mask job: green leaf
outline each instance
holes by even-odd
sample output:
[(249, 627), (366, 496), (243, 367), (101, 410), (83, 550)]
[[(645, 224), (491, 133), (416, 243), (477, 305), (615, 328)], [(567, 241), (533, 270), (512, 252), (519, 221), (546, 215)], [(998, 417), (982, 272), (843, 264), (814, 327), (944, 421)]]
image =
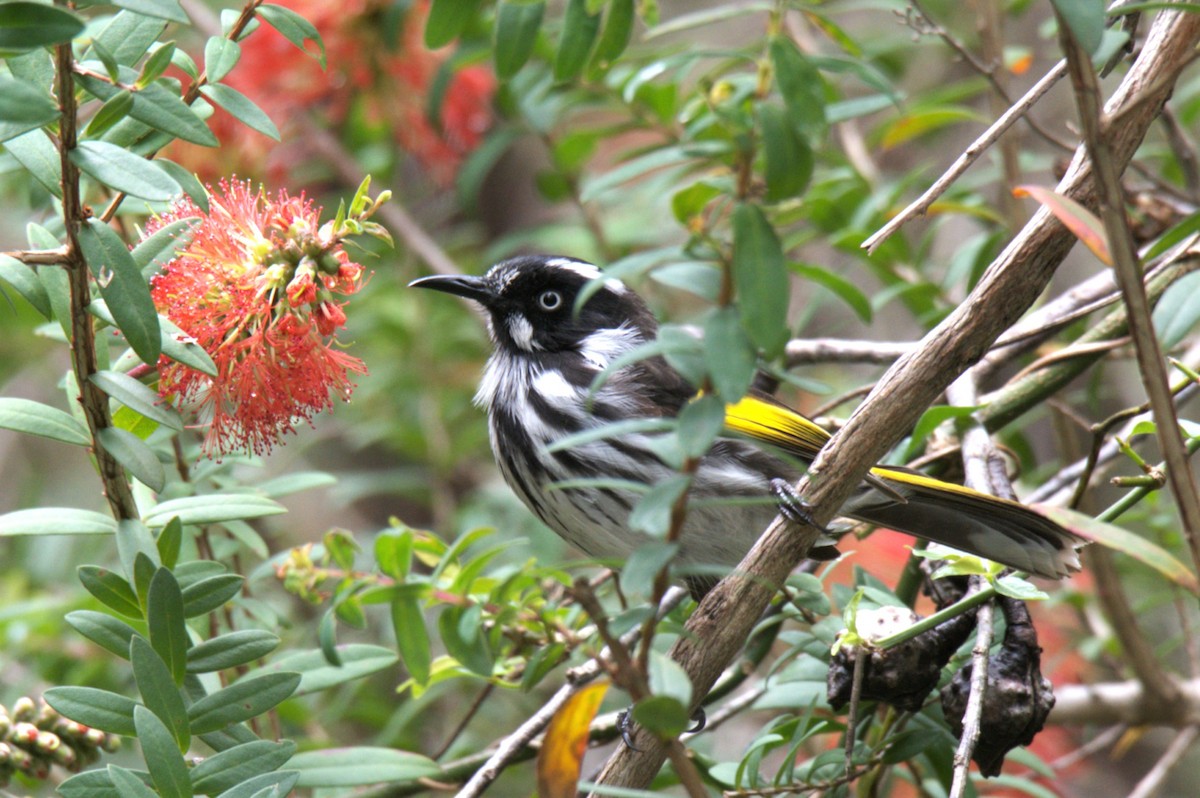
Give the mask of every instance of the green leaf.
[(685, 453), (688, 457), (697, 458), (706, 454), (725, 426), (725, 400), (715, 395), (706, 395), (692, 399), (679, 413), (679, 425), (677, 433)]
[(26, 81), (0, 74), (0, 142), (9, 140), (57, 120), (59, 116), (58, 107), (48, 94), (37, 86)]
[(628, 524), (631, 529), (656, 538), (663, 538), (669, 530), (672, 509), (676, 501), (687, 491), (691, 484), (691, 478), (685, 474), (676, 474), (659, 482), (643, 495), (630, 513)]
[(147, 641), (140, 636), (133, 636), (130, 643), (129, 656), (135, 681), (145, 706), (158, 717), (172, 734), (180, 751), (187, 751), (191, 741), (186, 706), (167, 666)]
[(709, 317), (704, 326), (704, 346), (705, 360), (713, 388), (718, 396), (726, 402), (735, 402), (744, 396), (756, 374), (757, 362), (755, 350), (744, 329), (736, 308), (727, 306), (718, 309)]
[(0, 279), (6, 282), (14, 289), (38, 312), (47, 319), (52, 319), (52, 311), (47, 293), (38, 276), (37, 272), (32, 267), (12, 257), (0, 253)]
[(195, 204), (202, 213), (209, 213), (208, 195), (204, 186), (191, 171), (168, 159), (160, 157), (155, 160), (162, 169), (168, 173), (181, 187), (183, 191)]
[[(111, 773), (106, 769), (85, 770), (85, 771), (69, 777), (58, 786), (57, 791), (63, 798), (129, 798), (131, 797), (119, 791), (112, 781)], [(149, 773), (144, 771), (129, 771), (145, 782), (149, 782)]]
[(158, 794), (145, 783), (140, 776), (132, 771), (112, 764), (108, 764), (105, 772), (112, 783), (112, 787), (116, 790), (120, 798), (157, 798)]
[(62, 715), (77, 722), (111, 733), (125, 735), (134, 735), (134, 709), (139, 705), (133, 700), (125, 696), (105, 690), (78, 686), (51, 687), (42, 694), (49, 705)]
[(1104, 0), (1050, 0), (1062, 22), (1064, 21), (1079, 44), (1088, 54), (1094, 54), (1100, 47), (1106, 24), (1106, 12)]
[(125, 659), (129, 657), (130, 641), (137, 632), (131, 626), (108, 614), (89, 610), (79, 610), (68, 613), (65, 618), (68, 624), (82, 635), (111, 653)]
[(319, 471), (296, 471), (256, 484), (255, 489), (263, 495), (273, 499), (336, 484), (338, 479), (331, 473)]
[(774, 357), (783, 347), (788, 337), (787, 318), (789, 291), (787, 268), (780, 241), (759, 206), (747, 203), (737, 205), (733, 218), (734, 251), (733, 256), (734, 278), (743, 325), (752, 342), (765, 351), (768, 358)]
[(227, 76), (241, 58), (241, 49), (238, 44), (223, 36), (212, 36), (206, 41), (204, 56), (206, 76), (209, 83), (218, 83)]
[(681, 223), (686, 225), (694, 218), (700, 215), (710, 202), (722, 194), (721, 189), (709, 183), (702, 181), (698, 181), (674, 194), (671, 201), (672, 211), (676, 219)]
[(1183, 276), (1167, 287), (1154, 308), (1152, 318), (1159, 337), (1159, 344), (1165, 351), (1174, 348), (1200, 323), (1200, 272), (1192, 272)]
[(330, 665), (320, 649), (314, 649), (292, 653), (277, 659), (265, 670), (269, 672), (288, 671), (298, 673), (302, 678), (295, 692), (297, 696), (318, 692), (343, 683), (363, 677), (395, 665), (399, 661), (396, 652), (386, 647), (368, 644), (344, 644), (338, 646), (338, 658), (343, 662), (341, 666)]
[(22, 51), (69, 42), (84, 30), (84, 22), (72, 13), (58, 7), (32, 2), (7, 2), (0, 5), (0, 50)]
[(165, 568), (158, 568), (151, 579), (147, 596), (147, 620), (150, 643), (166, 665), (176, 685), (182, 685), (186, 673), (187, 653), (190, 641), (185, 621), (183, 596), (178, 583), (171, 571)]
[(118, 521), (116, 538), (119, 557), (127, 577), (134, 578), (136, 574), (136, 562), (139, 555), (146, 557), (150, 562), (152, 568), (160, 567), (159, 555), (153, 537), (147, 528), (139, 521), (132, 519)]
[(136, 354), (148, 365), (156, 365), (161, 349), (161, 333), (158, 322), (158, 317), (147, 282), (142, 276), (125, 244), (113, 229), (98, 219), (92, 218), (79, 231), (80, 246), (115, 322)]
[[(144, 276), (148, 278), (159, 271), (163, 265), (175, 259), (180, 251), (186, 248), (193, 236), (193, 229), (200, 221), (200, 217), (185, 217), (170, 223), (159, 229), (155, 233), (138, 243), (131, 251), (131, 255)], [(166, 165), (166, 161), (157, 161), (161, 165)]]
[(224, 750), (199, 762), (191, 771), (193, 790), (198, 794), (213, 795), (233, 788), (252, 777), (270, 773), (285, 764), (295, 753), (296, 745), (290, 741), (255, 740)]
[(182, 592), (185, 616), (189, 618), (206, 614), (224, 605), (240, 592), (245, 580), (242, 576), (235, 574), (220, 574), (203, 579), (187, 586)]
[(149, 588), (156, 572), (160, 567), (145, 552), (137, 552), (134, 557), (132, 583), (141, 605), (145, 606), (148, 599)]
[(216, 365), (206, 351), (190, 336), (185, 333), (169, 319), (159, 315), (159, 323), (161, 331), (161, 343), (162, 353), (170, 359), (194, 369), (209, 376), (217, 376)]
[(516, 74), (527, 61), (533, 50), (545, 11), (545, 3), (540, 0), (536, 2), (518, 2), (514, 0), (501, 0), (497, 6), (494, 45), (494, 56), (496, 76), (505, 81)]
[(115, 572), (93, 565), (82, 565), (77, 570), (77, 575), (85, 589), (103, 604), (113, 610), (127, 617), (138, 619), (143, 617), (142, 609), (136, 593), (127, 581)]
[(564, 13), (563, 28), (553, 67), (554, 79), (559, 82), (574, 80), (580, 75), (586, 64), (599, 30), (602, 17), (599, 12), (590, 13), (587, 8), (588, 0), (568, 0), (568, 4)]
[(172, 63), (174, 54), (177, 49), (173, 41), (164, 43), (156, 43), (155, 48), (143, 64), (134, 88), (140, 90), (160, 77)]
[[(102, 48), (110, 53), (116, 62), (128, 66), (133, 65), (143, 57), (151, 45), (158, 41), (166, 27), (166, 22), (155, 17), (131, 11), (122, 11), (96, 36), (93, 43), (96, 49)], [(89, 51), (84, 54), (85, 59), (97, 56), (94, 51)]]
[(170, 570), (175, 568), (182, 545), (182, 524), (178, 518), (173, 518), (163, 527), (156, 541), (156, 547), (162, 565)]
[(432, 658), (429, 636), (426, 628), (421, 599), (428, 591), (427, 586), (413, 585), (397, 585), (390, 604), (390, 615), (399, 653), (404, 665), (417, 685), (426, 686), (429, 682)]
[(595, 79), (608, 70), (616, 59), (623, 53), (631, 40), (635, 16), (634, 0), (613, 0), (608, 8), (602, 31), (589, 63), (589, 71)]
[(144, 416), (174, 430), (183, 430), (183, 423), (178, 413), (171, 407), (163, 402), (156, 392), (135, 378), (125, 373), (105, 370), (90, 374), (89, 380), (112, 398)]
[[(36, 129), (4, 142), (4, 149), (24, 168), (28, 171), (41, 186), (54, 196), (61, 199), (61, 165), (56, 148), (44, 130)], [(65, 277), (65, 271), (60, 269), (51, 271), (57, 271)]]
[(432, 0), (424, 33), (425, 45), (431, 49), (436, 49), (448, 44), (460, 35), (469, 23), (478, 15), (480, 0)]
[(299, 772), (292, 770), (282, 770), (260, 775), (247, 780), (219, 794), (216, 798), (285, 798), (291, 794), (299, 778)]
[(101, 446), (136, 479), (156, 492), (162, 490), (167, 482), (163, 466), (151, 448), (138, 436), (126, 430), (115, 427), (106, 427), (97, 431), (97, 439)]
[(187, 765), (170, 732), (163, 722), (145, 706), (135, 706), (133, 712), (136, 731), (151, 778), (160, 795), (164, 798), (190, 798), (193, 794)]
[(305, 42), (311, 40), (319, 47), (318, 59), (322, 69), (326, 69), (326, 54), (324, 44), (318, 31), (308, 20), (290, 9), (275, 4), (265, 4), (257, 8), (257, 15), (272, 26), (290, 42), (306, 54), (313, 55), (306, 49)]
[(654, 582), (660, 572), (671, 564), (680, 549), (680, 544), (657, 540), (642, 543), (632, 552), (620, 573), (620, 583), (623, 591), (632, 595), (649, 595), (653, 588)]
[(687, 729), (691, 722), (688, 708), (677, 699), (666, 695), (653, 695), (636, 702), (632, 711), (634, 720), (651, 732), (665, 739), (670, 739), (676, 737)]
[(857, 285), (831, 270), (816, 265), (792, 263), (791, 269), (804, 278), (828, 290), (851, 308), (859, 318), (865, 322), (870, 322), (874, 316), (870, 300)]
[(797, 197), (807, 188), (813, 172), (814, 160), (811, 148), (797, 133), (790, 120), (788, 112), (776, 105), (759, 105), (758, 109), (765, 163), (766, 200), (773, 203)]
[[(133, 93), (133, 105), (129, 113), (131, 117), (151, 127), (190, 142), (203, 146), (216, 147), (218, 142), (215, 136), (193, 110), (181, 100), (179, 96), (160, 83), (152, 83)], [(106, 101), (122, 90), (112, 83), (86, 75), (78, 75), (77, 79), (81, 86), (98, 98)], [(136, 79), (131, 70), (123, 69), (121, 73), (122, 83), (130, 84)]]
[(87, 124), (86, 135), (91, 138), (96, 138), (102, 135), (127, 118), (133, 106), (133, 96), (131, 91), (123, 89), (104, 102), (102, 106)]
[(81, 141), (70, 153), (71, 161), (84, 172), (106, 186), (133, 196), (151, 201), (166, 202), (171, 200), (181, 192), (180, 186), (154, 163), (121, 147), (102, 141)]
[(938, 405), (926, 409), (915, 425), (911, 437), (912, 441), (909, 450), (909, 459), (916, 456), (929, 436), (944, 422), (954, 419), (968, 418), (979, 408), (974, 406), (960, 406)]
[(174, 516), (178, 516), (184, 525), (205, 525), (240, 519), (250, 519), (285, 513), (287, 509), (273, 500), (253, 494), (232, 493), (228, 494), (210, 494), (179, 498), (160, 503), (145, 514), (142, 520), (150, 527), (162, 526)]
[(472, 672), (485, 677), (491, 677), (494, 667), (494, 658), (481, 626), (481, 610), (477, 607), (450, 606), (444, 609), (438, 619), (438, 629), (442, 642), (450, 656)]
[(248, 720), (269, 710), (293, 694), (301, 679), (301, 675), (293, 672), (277, 672), (244, 678), (223, 689), (197, 700), (188, 709), (192, 734), (201, 734), (218, 731), (232, 724)]
[(0, 397), (0, 428), (31, 434), (57, 441), (86, 447), (92, 443), (87, 430), (82, 423), (68, 413), (40, 402), (12, 397)]
[(819, 71), (789, 37), (777, 36), (770, 39), (769, 52), (775, 71), (775, 79), (787, 109), (787, 121), (798, 131), (804, 134), (811, 141), (817, 140), (826, 129), (824, 85), (823, 79)]
[(72, 508), (38, 508), (30, 510), (15, 510), (0, 516), (0, 538), (15, 535), (109, 535), (116, 532), (116, 523), (111, 516), (92, 510), (79, 510)]
[(202, 642), (192, 647), (188, 652), (187, 673), (204, 673), (217, 671), (244, 665), (267, 655), (278, 646), (280, 639), (275, 635), (263, 630), (249, 629), (230, 632)]
[(177, 0), (112, 0), (114, 5), (137, 13), (146, 16), (159, 18), (186, 25), (191, 24), (191, 20)]
[(352, 787), (384, 782), (411, 781), (422, 778), (438, 778), (441, 768), (432, 760), (420, 755), (391, 748), (358, 746), (354, 747), (324, 749), (299, 753), (292, 757), (286, 767), (301, 772), (298, 786), (311, 788), (322, 787)]
[(222, 107), (239, 120), (251, 128), (277, 141), (280, 141), (280, 133), (268, 115), (251, 100), (243, 94), (228, 86), (219, 84), (208, 84), (201, 87), (201, 93), (216, 104)]

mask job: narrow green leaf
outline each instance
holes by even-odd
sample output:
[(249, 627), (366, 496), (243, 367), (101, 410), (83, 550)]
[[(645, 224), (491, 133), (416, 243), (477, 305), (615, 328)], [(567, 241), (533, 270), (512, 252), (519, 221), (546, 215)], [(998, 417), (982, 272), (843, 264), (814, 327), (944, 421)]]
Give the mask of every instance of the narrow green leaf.
[(42, 694), (49, 705), (62, 715), (85, 725), (115, 734), (128, 735), (134, 734), (134, 710), (138, 705), (135, 701), (125, 696), (101, 689), (77, 686), (51, 687)]
[(1073, 35), (1083, 49), (1090, 54), (1094, 54), (1100, 47), (1106, 24), (1106, 10), (1104, 0), (1050, 0), (1061, 20), (1065, 22)]
[(144, 62), (137, 80), (134, 87), (140, 90), (159, 78), (173, 62), (173, 57), (177, 48), (173, 41), (164, 43), (157, 43), (151, 54)]
[(561, 82), (575, 80), (581, 73), (587, 62), (598, 33), (602, 17), (599, 12), (592, 13), (587, 9), (588, 0), (569, 0), (564, 15), (562, 33), (553, 68), (554, 79)]
[(131, 66), (139, 61), (146, 53), (151, 45), (158, 41), (166, 27), (166, 22), (161, 19), (127, 10), (117, 14), (112, 20), (93, 40), (93, 49), (85, 52), (84, 59), (97, 57), (95, 50), (101, 48), (110, 53), (114, 60), (119, 64)]
[(58, 107), (47, 93), (31, 83), (5, 75), (0, 75), (0, 143), (55, 121), (59, 116)]
[(151, 582), (160, 566), (155, 563), (148, 554), (139, 551), (134, 555), (132, 579), (134, 590), (142, 607), (146, 607)]
[(242, 576), (235, 574), (221, 574), (206, 578), (189, 585), (182, 591), (184, 615), (189, 618), (206, 614), (224, 605), (239, 593), (245, 580)]
[(13, 397), (0, 397), (0, 428), (31, 434), (57, 441), (87, 447), (91, 442), (90, 437), (84, 425), (66, 412), (39, 402)]
[(423, 778), (437, 778), (442, 771), (435, 762), (421, 755), (395, 749), (362, 746), (355, 747), (324, 749), (299, 753), (292, 757), (286, 767), (300, 771), (299, 787), (350, 787), (385, 782), (408, 781)]
[(778, 106), (765, 104), (758, 106), (765, 166), (766, 198), (767, 202), (778, 202), (799, 196), (807, 187), (812, 176), (814, 163), (812, 150), (798, 134), (792, 124), (787, 111)]
[(186, 674), (187, 652), (190, 642), (185, 621), (184, 602), (179, 585), (171, 571), (165, 568), (158, 568), (150, 582), (147, 597), (147, 620), (150, 643), (167, 666), (175, 684), (181, 685)]
[(874, 312), (870, 300), (857, 284), (826, 268), (810, 264), (792, 263), (790, 268), (805, 279), (825, 288), (851, 308), (862, 321), (871, 322)]
[(725, 425), (725, 400), (721, 397), (712, 394), (692, 399), (679, 414), (678, 436), (688, 457), (700, 457), (707, 453)]
[(21, 51), (69, 42), (83, 31), (85, 22), (65, 9), (34, 2), (7, 2), (0, 5), (0, 50)]
[(826, 129), (824, 82), (819, 71), (788, 36), (778, 36), (770, 39), (769, 52), (774, 69), (775, 79), (787, 109), (787, 119), (793, 127), (814, 142)]
[(627, 47), (631, 39), (635, 17), (635, 9), (634, 0), (613, 0), (608, 8), (603, 28), (589, 64), (589, 70), (595, 78), (606, 72)]
[(431, 49), (436, 49), (448, 44), (458, 37), (470, 22), (478, 15), (481, 0), (432, 0), (427, 18), (424, 36), (425, 45)]
[(104, 141), (81, 141), (70, 154), (71, 161), (84, 172), (106, 186), (125, 193), (151, 201), (168, 202), (181, 192), (180, 186), (154, 163), (123, 148)]
[[(215, 147), (218, 143), (217, 139), (193, 109), (184, 103), (178, 95), (159, 83), (151, 83), (133, 94), (133, 105), (129, 113), (131, 117), (155, 129), (199, 145)], [(112, 83), (86, 75), (79, 75), (77, 79), (82, 87), (101, 100), (107, 100), (122, 90)], [(133, 83), (136, 77), (131, 70), (121, 69), (121, 83)]]
[(217, 370), (215, 363), (205, 350), (192, 338), (166, 317), (158, 316), (161, 333), (161, 348), (164, 355), (173, 360), (210, 376), (216, 376)]
[(651, 732), (664, 738), (674, 738), (687, 729), (690, 724), (690, 714), (686, 706), (676, 698), (665, 695), (653, 695), (636, 702), (632, 711), (634, 720)]
[(129, 656), (135, 681), (145, 706), (157, 716), (172, 734), (180, 751), (187, 751), (191, 738), (186, 708), (183, 698), (166, 665), (152, 647), (149, 642), (140, 636), (133, 636), (130, 643)]
[(787, 268), (780, 242), (774, 230), (759, 207), (749, 203), (740, 203), (734, 212), (733, 221), (734, 249), (733, 258), (734, 278), (743, 324), (752, 342), (764, 350), (769, 358), (776, 356), (788, 338), (787, 317), (789, 290)]
[(296, 745), (290, 741), (277, 742), (266, 740), (255, 740), (220, 752), (199, 762), (192, 770), (191, 775), (194, 791), (198, 794), (213, 795), (232, 788), (253, 777), (271, 773), (285, 764), (295, 753)]
[(207, 673), (244, 665), (266, 656), (278, 646), (280, 639), (275, 635), (263, 630), (248, 629), (230, 632), (210, 639), (196, 645), (189, 650), (187, 667), (188, 673)]
[(206, 43), (204, 55), (204, 62), (207, 79), (209, 83), (218, 83), (227, 76), (241, 58), (241, 49), (238, 44), (223, 36), (211, 36)]
[(0, 254), (0, 279), (6, 282), (14, 289), (36, 310), (47, 319), (52, 319), (52, 311), (47, 293), (38, 276), (37, 272), (30, 266), (12, 257)]
[(337, 625), (337, 607), (330, 607), (323, 615), (318, 625), (318, 641), (328, 664), (339, 668), (343, 665), (338, 654), (336, 637)]
[(79, 610), (68, 613), (65, 618), (68, 624), (86, 638), (112, 653), (124, 659), (129, 657), (130, 640), (138, 633), (131, 626), (108, 614), (89, 610)]
[(133, 410), (171, 429), (182, 430), (184, 424), (178, 413), (168, 405), (164, 404), (156, 392), (135, 378), (121, 372), (103, 370), (90, 375), (89, 380), (111, 397)]
[(705, 323), (704, 349), (706, 365), (716, 394), (726, 402), (735, 402), (744, 396), (754, 377), (757, 367), (757, 360), (755, 350), (742, 326), (740, 316), (735, 308), (727, 306), (716, 310)]
[(342, 666), (331, 665), (320, 648), (292, 653), (274, 660), (265, 672), (287, 671), (300, 673), (302, 679), (294, 694), (300, 696), (322, 691), (334, 686), (363, 677), (395, 665), (399, 661), (396, 652), (389, 648), (368, 644), (344, 644), (338, 646), (338, 655)]
[(178, 516), (184, 525), (199, 525), (212, 524), (239, 519), (252, 519), (286, 512), (286, 508), (272, 500), (255, 494), (234, 493), (230, 494), (210, 494), (173, 499), (159, 504), (144, 515), (143, 520), (150, 527), (162, 526), (174, 516)]
[(432, 654), (431, 645), (425, 623), (421, 600), (427, 590), (426, 586), (412, 585), (396, 585), (397, 589), (391, 601), (390, 608), (391, 619), (399, 653), (409, 674), (418, 685), (424, 686), (428, 684), (431, 673)]
[(156, 546), (162, 565), (170, 570), (175, 568), (182, 545), (182, 524), (178, 518), (172, 518), (161, 530), (156, 541)]
[(253, 777), (219, 794), (216, 798), (286, 798), (291, 794), (299, 779), (299, 773), (294, 770), (282, 770)]
[(545, 2), (517, 2), (513, 0), (501, 0), (497, 6), (494, 45), (494, 60), (497, 77), (505, 81), (515, 75), (527, 61), (532, 53), (545, 11)]
[[(145, 783), (142, 778), (132, 771), (109, 763), (105, 771), (113, 786), (121, 798), (157, 798), (158, 794)], [(93, 794), (92, 798), (101, 798)]]
[(319, 55), (316, 55), (322, 68), (326, 68), (326, 53), (324, 44), (318, 31), (308, 20), (290, 9), (275, 4), (265, 4), (257, 8), (257, 14), (295, 46), (307, 54), (313, 55), (305, 46), (305, 41), (312, 41), (319, 47)]
[(671, 515), (674, 504), (690, 487), (691, 478), (684, 474), (677, 474), (666, 479), (655, 485), (641, 497), (631, 512), (628, 521), (630, 528), (656, 538), (662, 538), (669, 531)]
[[(176, 258), (181, 250), (185, 249), (192, 239), (193, 229), (199, 221), (199, 217), (186, 217), (170, 223), (159, 229), (136, 245), (131, 251), (134, 261), (147, 279), (160, 271), (162, 266)], [(164, 161), (158, 161), (159, 165), (165, 165)]]
[(77, 570), (77, 575), (85, 589), (103, 604), (113, 610), (127, 617), (138, 619), (143, 617), (142, 609), (136, 593), (127, 581), (115, 572), (93, 565), (82, 565)]
[(161, 349), (161, 333), (158, 322), (158, 317), (148, 286), (125, 244), (113, 229), (98, 219), (92, 218), (79, 231), (80, 245), (99, 286), (107, 306), (117, 325), (136, 354), (148, 365), (156, 365)]
[(86, 135), (90, 138), (98, 138), (129, 116), (133, 106), (133, 98), (131, 90), (123, 89), (104, 102), (102, 106), (90, 120), (86, 129)]
[(280, 133), (268, 115), (251, 100), (243, 94), (228, 86), (220, 84), (206, 84), (200, 89), (203, 95), (216, 104), (222, 107), (247, 126), (277, 141), (280, 141)]
[(191, 20), (177, 0), (113, 0), (113, 4), (145, 16), (154, 17), (186, 25), (191, 24)]
[[(204, 186), (191, 171), (168, 159), (160, 157), (155, 159), (160, 167), (180, 185), (183, 191), (195, 204), (202, 213), (209, 213), (208, 195)], [(186, 240), (179, 245), (182, 249), (186, 244)]]
[(156, 492), (164, 489), (166, 482), (165, 470), (152, 449), (138, 436), (126, 430), (115, 427), (107, 427), (97, 431), (97, 439), (101, 446), (136, 479)]
[[(57, 792), (64, 798), (129, 798), (113, 784), (111, 775), (107, 769), (94, 769), (81, 772), (70, 777), (57, 786)], [(131, 771), (145, 783), (149, 782), (149, 773), (144, 771)]]
[(159, 556), (153, 537), (147, 528), (141, 522), (134, 519), (126, 519), (118, 522), (116, 537), (119, 558), (127, 577), (133, 579), (136, 575), (136, 562), (139, 554), (149, 559), (152, 567), (156, 568), (161, 565)]
[[(56, 148), (44, 130), (36, 129), (4, 142), (4, 149), (24, 168), (30, 173), (39, 184), (54, 196), (61, 199), (61, 165)], [(60, 269), (57, 271), (65, 277), (65, 271)]]
[(137, 736), (154, 785), (162, 798), (190, 798), (193, 794), (187, 765), (168, 728), (155, 714), (145, 707), (139, 705), (134, 707), (134, 720)]
[(193, 735), (217, 731), (229, 725), (247, 720), (267, 711), (293, 694), (301, 679), (300, 674), (292, 672), (279, 672), (244, 678), (227, 687), (198, 700), (190, 706), (188, 711)]

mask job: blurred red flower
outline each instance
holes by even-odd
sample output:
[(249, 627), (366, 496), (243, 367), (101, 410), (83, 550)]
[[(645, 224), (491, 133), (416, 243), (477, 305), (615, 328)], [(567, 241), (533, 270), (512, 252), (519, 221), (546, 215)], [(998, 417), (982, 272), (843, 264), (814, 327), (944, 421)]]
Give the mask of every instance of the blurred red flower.
[(362, 287), (362, 267), (349, 259), (331, 225), (319, 224), (320, 209), (303, 196), (292, 197), (284, 190), (272, 198), (246, 181), (225, 181), (210, 195), (210, 212), (205, 214), (189, 199), (183, 199), (147, 226), (146, 236), (177, 220), (199, 216), (189, 241), (150, 283), (157, 309), (206, 350), (218, 368), (215, 378), (165, 357), (159, 360), (159, 394), (176, 401), (209, 425), (204, 448), (209, 457), (240, 450), (264, 453), (299, 422), (333, 406), (333, 396), (348, 399), (355, 386), (350, 375), (367, 373), (363, 362), (337, 348), (336, 332), (345, 324), (344, 300)]
[(320, 33), (326, 48), (328, 69), (324, 72), (315, 58), (302, 52), (265, 23), (241, 44), (242, 58), (223, 82), (246, 95), (264, 110), (285, 134), (282, 145), (250, 129), (219, 107), (209, 123), (223, 145), (218, 158), (213, 150), (178, 141), (166, 154), (207, 179), (230, 173), (266, 175), (276, 182), (289, 181), (293, 169), (316, 156), (303, 136), (288, 136), (288, 129), (303, 115), (312, 115), (333, 126), (346, 122), (357, 102), (371, 121), (389, 128), (393, 137), (440, 186), (451, 182), (464, 156), (476, 148), (492, 123), (491, 101), (497, 82), (487, 66), (470, 65), (456, 71), (444, 92), (438, 126), (431, 124), (427, 112), (430, 92), (449, 50), (430, 51), (423, 44), (423, 30), (429, 2), (416, 2), (403, 16), (401, 33), (390, 42), (384, 21), (392, 0), (349, 0), (338, 4), (315, 0), (286, 0), (285, 4), (310, 21)]

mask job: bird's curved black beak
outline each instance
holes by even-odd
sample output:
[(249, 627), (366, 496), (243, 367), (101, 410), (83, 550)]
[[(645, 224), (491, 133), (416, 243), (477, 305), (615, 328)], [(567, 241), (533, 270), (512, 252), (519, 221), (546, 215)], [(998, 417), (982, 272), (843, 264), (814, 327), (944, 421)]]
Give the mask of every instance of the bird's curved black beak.
[(495, 300), (496, 296), (483, 277), (466, 275), (432, 275), (417, 279), (409, 283), (409, 287), (427, 288), (451, 294), (475, 301), (487, 307)]

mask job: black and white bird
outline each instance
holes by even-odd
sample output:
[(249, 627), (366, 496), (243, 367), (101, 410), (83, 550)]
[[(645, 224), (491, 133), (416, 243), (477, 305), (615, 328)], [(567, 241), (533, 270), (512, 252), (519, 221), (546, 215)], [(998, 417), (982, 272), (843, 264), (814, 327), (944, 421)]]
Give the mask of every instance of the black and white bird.
[[(567, 257), (526, 256), (500, 262), (482, 276), (429, 276), (410, 283), (470, 299), (485, 307), (494, 348), (475, 399), (487, 411), (492, 449), (505, 480), (536, 516), (571, 544), (592, 557), (622, 560), (651, 538), (630, 528), (629, 517), (640, 493), (619, 487), (624, 480), (652, 486), (678, 473), (660, 456), (651, 432), (633, 432), (551, 449), (563, 437), (621, 420), (674, 418), (698, 391), (660, 356), (638, 359), (615, 368), (596, 389), (596, 377), (632, 350), (655, 339), (658, 324), (646, 304), (622, 282), (607, 277), (594, 265)], [(681, 573), (701, 574), (688, 580), (694, 594), (701, 594), (715, 581), (702, 575), (737, 565), (789, 497), (787, 489), (830, 437), (824, 429), (767, 395), (752, 394), (726, 407), (726, 431), (700, 460), (692, 480), (676, 564)], [(1080, 567), (1076, 551), (1083, 539), (1028, 507), (903, 469), (879, 466), (841, 509), (843, 515), (916, 535), (1041, 576), (1059, 578)], [(748, 439), (764, 442), (788, 457), (766, 452)], [(576, 301), (588, 286), (582, 305)]]

